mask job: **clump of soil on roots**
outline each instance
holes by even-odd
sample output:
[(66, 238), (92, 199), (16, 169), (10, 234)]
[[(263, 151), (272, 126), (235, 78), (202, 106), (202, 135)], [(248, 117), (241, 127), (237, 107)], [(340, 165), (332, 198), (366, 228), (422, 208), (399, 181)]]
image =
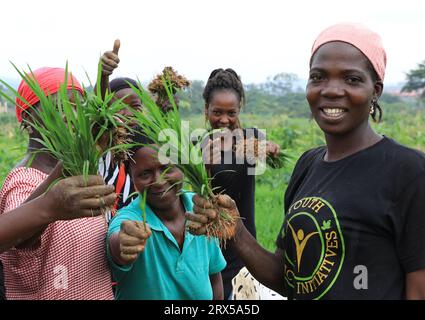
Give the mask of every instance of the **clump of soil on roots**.
[(235, 214), (235, 211), (230, 210), (219, 205), (217, 199), (218, 196), (214, 196), (212, 199), (214, 210), (218, 213), (217, 217), (209, 222), (206, 226), (206, 233), (207, 237), (214, 237), (218, 238), (222, 246), (225, 247), (226, 241), (231, 239), (235, 236), (236, 230), (236, 226), (237, 220), (241, 218)]
[(156, 104), (163, 109), (167, 109), (169, 106), (169, 99), (163, 80), (169, 81), (173, 96), (179, 89), (183, 89), (190, 86), (190, 81), (183, 76), (178, 74), (171, 66), (165, 67), (162, 73), (157, 75), (148, 86), (148, 90), (154, 95)]
[[(114, 147), (131, 143), (130, 134), (126, 127), (118, 122), (117, 126), (105, 131), (98, 141), (96, 147), (99, 152), (102, 153), (110, 146)], [(111, 150), (114, 162), (118, 164), (128, 160), (129, 156), (128, 150), (124, 149)], [(100, 129), (95, 126), (93, 130), (95, 134)]]

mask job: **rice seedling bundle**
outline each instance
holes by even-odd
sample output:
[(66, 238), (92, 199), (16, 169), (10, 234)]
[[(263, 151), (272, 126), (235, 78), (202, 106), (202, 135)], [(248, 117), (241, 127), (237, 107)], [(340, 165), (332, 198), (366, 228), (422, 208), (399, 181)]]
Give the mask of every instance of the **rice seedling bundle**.
[[(213, 178), (209, 177), (207, 170), (202, 160), (202, 154), (201, 143), (192, 143), (191, 138), (193, 130), (182, 130), (182, 124), (181, 117), (173, 97), (175, 90), (169, 80), (163, 80), (162, 86), (165, 90), (172, 109), (167, 112), (163, 112), (148, 93), (139, 85), (139, 88), (132, 86), (133, 89), (140, 98), (145, 108), (143, 112), (134, 112), (135, 121), (142, 131), (142, 134), (146, 136), (154, 142), (158, 151), (166, 144), (169, 148), (169, 153), (177, 156), (177, 161), (172, 163), (184, 173), (184, 181), (190, 185), (195, 193), (211, 201), (219, 214), (216, 219), (211, 220), (207, 225), (207, 236), (218, 238), (221, 242), (225, 244), (226, 240), (231, 238), (235, 235), (236, 217), (232, 213), (218, 204), (217, 199), (218, 195), (214, 193), (214, 189), (210, 186)], [(162, 139), (166, 131), (175, 133), (175, 139), (170, 139), (166, 140)], [(209, 133), (205, 133), (205, 136), (200, 139), (201, 142)]]
[[(35, 138), (43, 147), (35, 152), (47, 151), (63, 164), (63, 176), (97, 175), (100, 158), (109, 150), (114, 153), (118, 159), (124, 157), (129, 146), (125, 144), (127, 135), (125, 128), (125, 118), (117, 116), (117, 112), (126, 107), (122, 100), (113, 101), (113, 94), (107, 93), (102, 100), (100, 94), (88, 93), (83, 97), (75, 89), (67, 90), (68, 78), (68, 69), (66, 65), (64, 82), (57, 94), (46, 96), (34, 77), (32, 70), (28, 75), (14, 66), (19, 74), (39, 99), (40, 108), (35, 109), (34, 116), (28, 118), (27, 123), (40, 133), (40, 138)], [(6, 83), (2, 81), (16, 97), (26, 102), (18, 92)], [(14, 97), (6, 97), (10, 102), (14, 104)], [(100, 86), (100, 64), (97, 85)]]
[(170, 85), (169, 89), (173, 95), (179, 90), (186, 88), (190, 85), (190, 81), (183, 76), (178, 74), (173, 68), (169, 66), (164, 68), (162, 74), (157, 75), (148, 86), (148, 90), (153, 94), (155, 98), (155, 102), (163, 111), (172, 109), (168, 95), (168, 93), (163, 84), (163, 79), (167, 79), (169, 81)]

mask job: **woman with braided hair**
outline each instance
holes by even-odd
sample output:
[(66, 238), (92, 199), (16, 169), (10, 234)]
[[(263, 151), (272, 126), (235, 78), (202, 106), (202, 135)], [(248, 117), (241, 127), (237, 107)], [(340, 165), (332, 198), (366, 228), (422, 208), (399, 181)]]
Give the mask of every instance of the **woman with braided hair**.
[[(211, 173), (213, 187), (218, 187), (217, 191), (228, 195), (235, 201), (241, 215), (243, 224), (252, 236), (256, 237), (255, 218), (255, 177), (254, 173), (255, 163), (244, 161), (237, 161), (233, 146), (237, 142), (233, 138), (224, 142), (219, 149), (213, 152), (212, 159), (207, 167)], [(256, 129), (242, 129), (239, 118), (240, 112), (245, 102), (245, 93), (240, 77), (233, 69), (220, 69), (213, 70), (204, 89), (203, 96), (205, 103), (205, 118), (212, 129), (221, 129), (228, 130), (233, 133), (242, 132), (245, 138), (250, 135), (259, 138), (260, 132)], [(227, 267), (222, 272), (224, 291), (224, 295), (227, 299), (232, 293), (232, 279), (245, 265), (232, 247), (222, 247), (223, 253), (227, 262)], [(278, 145), (268, 140), (266, 149), (267, 155), (277, 155), (280, 149)], [(209, 144), (204, 141), (204, 148), (209, 148), (214, 143), (212, 139)]]

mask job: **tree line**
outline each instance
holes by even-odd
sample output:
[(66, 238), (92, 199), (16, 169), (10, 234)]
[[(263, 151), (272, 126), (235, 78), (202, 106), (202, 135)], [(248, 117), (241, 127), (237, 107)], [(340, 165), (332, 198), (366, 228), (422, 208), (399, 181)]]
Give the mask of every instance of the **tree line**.
[[(309, 117), (310, 115), (308, 104), (305, 98), (305, 88), (300, 85), (301, 81), (295, 74), (282, 72), (268, 78), (265, 82), (257, 84), (245, 84), (246, 98), (246, 104), (243, 108), (243, 113), (268, 115), (283, 114), (293, 117)], [(204, 114), (204, 102), (202, 96), (205, 84), (202, 80), (194, 80), (189, 89), (179, 93), (179, 105), (183, 116), (194, 115)], [(417, 108), (423, 108), (425, 105), (425, 60), (417, 65), (417, 67), (406, 74), (406, 82), (402, 89), (402, 92), (410, 92), (414, 91), (419, 93), (418, 100), (414, 103), (410, 103), (410, 107)], [(399, 97), (384, 93), (381, 97), (380, 101), (385, 105), (398, 105), (404, 103), (409, 107), (409, 101), (402, 101)], [(0, 91), (7, 91), (7, 89), (0, 83)], [(0, 97), (0, 102), (4, 104), (4, 98)], [(93, 90), (90, 86), (87, 90)]]

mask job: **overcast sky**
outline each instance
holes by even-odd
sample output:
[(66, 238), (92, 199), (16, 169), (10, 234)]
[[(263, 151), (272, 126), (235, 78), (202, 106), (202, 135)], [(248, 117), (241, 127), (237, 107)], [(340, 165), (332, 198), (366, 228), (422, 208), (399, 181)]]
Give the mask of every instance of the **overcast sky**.
[(34, 69), (44, 66), (65, 66), (65, 61), (69, 61), (70, 68), (81, 81), (87, 84), (84, 69), (95, 80), (98, 57), (106, 50), (112, 50), (114, 39), (119, 38), (121, 42), (120, 56), (121, 62), (113, 76), (139, 77), (143, 81), (148, 81), (166, 65), (170, 65), (190, 79), (206, 80), (212, 70), (218, 67), (232, 67), (241, 75), (244, 83), (261, 82), (280, 72), (296, 73), (301, 78), (307, 78), (309, 54), (312, 43), (322, 29), (337, 22), (361, 22), (375, 30), (382, 36), (388, 57), (386, 83), (404, 82), (406, 73), (425, 58), (425, 0), (357, 0), (353, 1), (333, 0), (256, 0), (235, 1), (231, 0), (153, 0), (147, 1), (125, 0), (75, 0), (71, 1), (37, 0), (8, 0), (1, 1), (0, 10), (1, 41), (0, 60), (0, 78), (18, 78), (8, 60), (23, 68), (28, 64)]

